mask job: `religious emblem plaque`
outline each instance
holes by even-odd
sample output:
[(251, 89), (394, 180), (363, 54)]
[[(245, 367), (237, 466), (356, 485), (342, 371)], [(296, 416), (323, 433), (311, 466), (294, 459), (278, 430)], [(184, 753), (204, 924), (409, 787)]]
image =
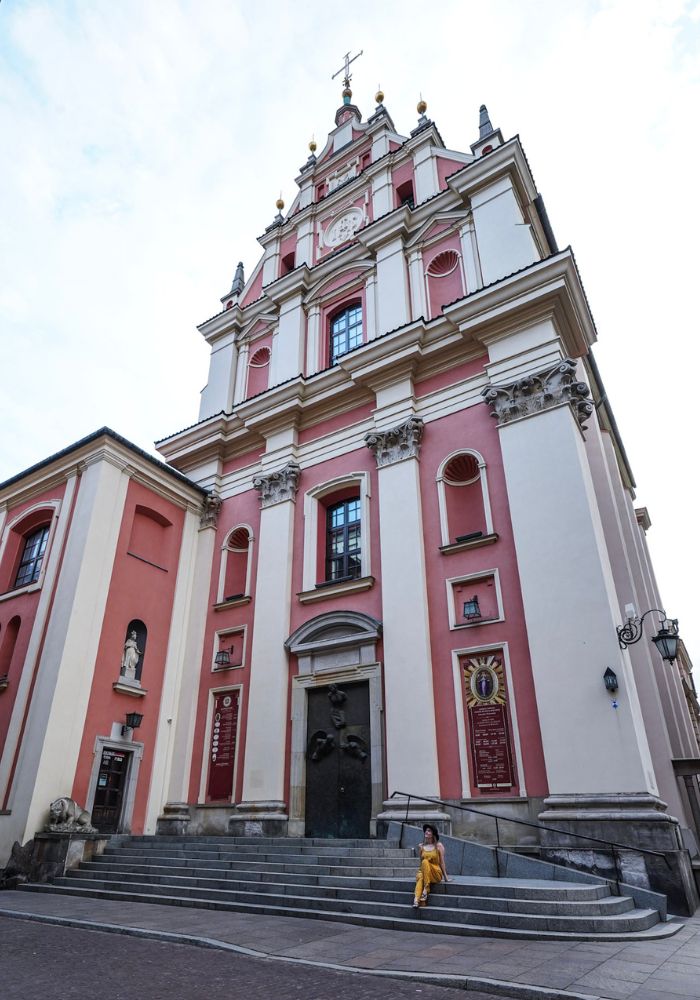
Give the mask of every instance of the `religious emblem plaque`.
[(513, 757), (502, 658), (492, 653), (467, 658), (462, 662), (467, 708), (470, 746), (474, 785), (480, 789), (497, 789), (512, 788), (515, 784)]

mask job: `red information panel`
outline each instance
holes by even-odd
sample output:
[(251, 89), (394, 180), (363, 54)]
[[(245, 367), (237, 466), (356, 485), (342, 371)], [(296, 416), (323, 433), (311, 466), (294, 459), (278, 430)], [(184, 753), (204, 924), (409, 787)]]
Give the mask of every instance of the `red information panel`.
[(475, 784), (479, 787), (511, 787), (514, 782), (510, 743), (506, 710), (505, 705), (495, 704), (476, 705), (469, 709), (472, 754)]
[(237, 734), (239, 691), (229, 691), (216, 694), (214, 700), (209, 756), (209, 770), (207, 796), (209, 801), (232, 800), (234, 768)]
[(472, 656), (462, 661), (469, 729), (474, 784), (478, 789), (512, 788), (515, 784), (512, 747), (509, 729), (506, 688), (503, 661), (500, 651)]

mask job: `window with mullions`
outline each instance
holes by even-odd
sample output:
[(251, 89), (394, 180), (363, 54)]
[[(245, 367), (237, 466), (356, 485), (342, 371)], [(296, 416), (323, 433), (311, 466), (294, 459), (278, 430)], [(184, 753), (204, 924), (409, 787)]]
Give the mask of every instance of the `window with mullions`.
[(334, 316), (331, 322), (330, 337), (330, 365), (335, 364), (340, 357), (362, 343), (363, 332), (362, 321), (362, 304), (354, 304)]
[(361, 577), (361, 503), (359, 498), (339, 502), (327, 509), (326, 582), (348, 579), (355, 579)]
[(35, 582), (39, 577), (49, 533), (49, 526), (43, 526), (26, 537), (15, 583), (15, 587), (25, 586)]

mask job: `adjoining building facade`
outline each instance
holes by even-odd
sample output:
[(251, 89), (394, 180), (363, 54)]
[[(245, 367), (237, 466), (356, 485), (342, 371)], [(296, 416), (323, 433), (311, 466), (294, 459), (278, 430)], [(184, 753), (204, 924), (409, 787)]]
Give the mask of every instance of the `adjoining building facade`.
[(87, 808), (101, 831), (174, 831), (335, 836), (380, 835), (391, 818), (409, 813), (479, 833), (478, 816), (449, 810), (453, 803), (666, 851), (694, 850), (698, 827), (698, 707), (685, 650), (669, 666), (647, 639), (621, 649), (617, 627), (661, 604), (645, 542), (648, 514), (634, 508), (634, 481), (591, 351), (597, 335), (572, 252), (558, 248), (518, 137), (505, 141), (482, 107), (478, 137), (467, 154), (448, 149), (422, 103), (416, 129), (400, 136), (379, 94), (375, 112), (364, 122), (346, 82), (334, 129), (300, 170), (296, 200), (259, 237), (264, 253), (246, 282), (241, 264), (218, 313), (199, 327), (212, 352), (198, 423), (157, 443), (162, 464), (106, 428), (0, 486), (0, 858), (42, 826), (50, 799), (69, 795)]

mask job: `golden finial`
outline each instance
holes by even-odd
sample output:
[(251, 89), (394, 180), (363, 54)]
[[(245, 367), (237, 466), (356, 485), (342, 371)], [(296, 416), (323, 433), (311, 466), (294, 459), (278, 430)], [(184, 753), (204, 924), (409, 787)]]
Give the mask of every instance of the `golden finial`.
[(283, 200), (280, 191), (280, 195), (276, 202), (276, 206), (279, 212), (281, 212), (284, 208), (285, 204)]
[(378, 89), (375, 95), (375, 100), (378, 105), (382, 105), (384, 98), (384, 93), (381, 89), (380, 85), (378, 83)]
[[(349, 100), (352, 96), (352, 91), (349, 86), (345, 86), (342, 92), (342, 96), (346, 104)], [(346, 97), (348, 100), (347, 102), (345, 101)]]
[(311, 153), (314, 154), (317, 148), (317, 145), (314, 137), (312, 135), (312, 138), (310, 142), (308, 147)]
[(420, 99), (417, 105), (417, 110), (420, 115), (424, 115), (427, 108), (427, 103), (423, 99), (421, 94)]

